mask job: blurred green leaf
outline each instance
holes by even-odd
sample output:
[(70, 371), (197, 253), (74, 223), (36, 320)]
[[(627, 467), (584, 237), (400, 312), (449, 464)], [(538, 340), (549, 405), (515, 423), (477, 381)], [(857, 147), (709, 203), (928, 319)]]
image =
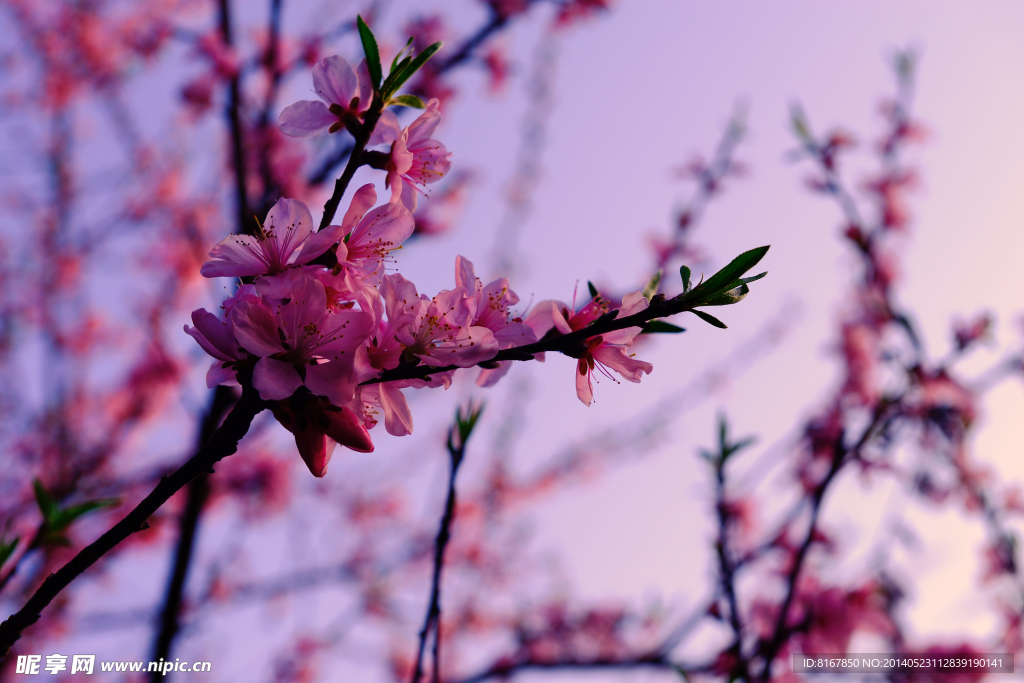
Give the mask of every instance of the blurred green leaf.
[(403, 94), (392, 98), (389, 103), (419, 109), (424, 109), (425, 105), (419, 97), (409, 94)]
[(58, 507), (46, 490), (42, 483), (39, 479), (35, 479), (33, 483), (34, 492), (36, 501), (45, 523), (49, 523), (58, 511)]
[(587, 283), (589, 292), (592, 298), (593, 299), (598, 298), (599, 294), (598, 290), (592, 282), (588, 281)]
[(8, 541), (4, 538), (0, 539), (0, 568), (2, 568), (5, 562), (12, 556), (20, 542), (20, 538), (15, 536), (12, 540)]
[(805, 144), (813, 144), (814, 140), (805, 114), (800, 103), (794, 103), (791, 107), (791, 125), (796, 136)]
[(658, 291), (663, 272), (659, 269), (651, 278), (642, 291), (643, 296), (650, 301)]

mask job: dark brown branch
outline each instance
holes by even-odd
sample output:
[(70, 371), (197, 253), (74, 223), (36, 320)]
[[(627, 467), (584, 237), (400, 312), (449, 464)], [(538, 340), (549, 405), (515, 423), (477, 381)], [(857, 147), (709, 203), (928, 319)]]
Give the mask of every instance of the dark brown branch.
[[(583, 341), (614, 331), (639, 326), (649, 321), (692, 310), (703, 305), (701, 301), (691, 296), (696, 290), (668, 300), (661, 294), (655, 296), (647, 308), (635, 314), (622, 318), (613, 317), (619, 311), (612, 311), (598, 319), (588, 326), (564, 335), (547, 336), (538, 342), (499, 351), (496, 355), (480, 364), (512, 360), (523, 361), (533, 360), (537, 353), (554, 351), (578, 358), (584, 349)], [(362, 382), (366, 385), (406, 379), (425, 379), (435, 374), (458, 369), (457, 365), (437, 366), (402, 364), (395, 368), (382, 372), (380, 377)]]
[(364, 158), (364, 150), (375, 127), (383, 111), (384, 105), (379, 95), (375, 93), (372, 105), (365, 113), (363, 122), (355, 131), (355, 140), (345, 168), (341, 176), (337, 179), (332, 195), (325, 204), (323, 215), (318, 230), (322, 230), (331, 224), (344, 194), (356, 170), (367, 161)]
[[(170, 577), (165, 595), (159, 623), (160, 628), (154, 643), (152, 661), (169, 660), (173, 642), (180, 628), (179, 621), (183, 594), (200, 517), (210, 491), (209, 474), (202, 474), (188, 484), (188, 497), (179, 523), (179, 536)], [(221, 385), (213, 392), (210, 403), (203, 418), (197, 441), (199, 448), (211, 438), (225, 415), (235, 403), (237, 397), (231, 388)], [(153, 682), (162, 680), (163, 676), (161, 672), (150, 677)]]
[[(249, 208), (243, 134), (240, 115), (240, 75), (236, 74), (229, 80), (228, 93), (228, 100), (225, 113), (229, 123), (234, 170), (238, 225), (246, 227), (244, 234), (251, 234), (253, 222)], [(230, 47), (233, 43), (229, 0), (219, 0), (219, 16), (220, 30), (224, 43)]]
[(451, 537), (451, 528), (454, 521), (456, 502), (456, 490), (455, 486), (457, 474), (465, 455), (466, 441), (460, 438), (456, 441), (454, 437), (459, 428), (461, 417), (451, 429), (448, 445), (450, 460), (450, 472), (445, 506), (435, 543), (435, 553), (430, 598), (423, 626), (419, 634), (419, 643), (416, 661), (411, 680), (412, 683), (419, 683), (423, 673), (423, 661), (427, 640), (432, 630), (434, 635), (433, 652), (433, 683), (440, 683), (439, 672), (441, 630), (440, 625), (440, 591), (445, 552)]
[(265, 408), (266, 404), (251, 386), (246, 386), (238, 403), (225, 420), (223, 424), (197, 454), (168, 476), (162, 477), (155, 489), (118, 523), (94, 542), (83, 549), (71, 560), (56, 572), (48, 576), (21, 610), (12, 615), (0, 625), (0, 657), (4, 657), (26, 628), (38, 621), (43, 610), (59, 593), (109, 551), (133, 534), (147, 528), (147, 519), (172, 496), (201, 474), (209, 473), (217, 462), (237, 451), (239, 441), (243, 438), (255, 416)]
[(785, 595), (770, 639), (761, 643), (759, 649), (763, 659), (763, 666), (759, 679), (767, 683), (771, 677), (771, 665), (782, 647), (790, 637), (791, 630), (787, 623), (789, 610), (795, 598), (798, 581), (808, 553), (814, 541), (819, 517), (826, 492), (843, 466), (860, 453), (874, 435), (887, 423), (894, 419), (899, 413), (898, 409), (900, 398), (880, 401), (871, 421), (852, 447), (844, 445), (842, 433), (836, 438), (830, 469), (823, 479), (814, 489), (811, 499), (811, 514), (807, 530), (803, 539), (795, 554), (787, 579)]

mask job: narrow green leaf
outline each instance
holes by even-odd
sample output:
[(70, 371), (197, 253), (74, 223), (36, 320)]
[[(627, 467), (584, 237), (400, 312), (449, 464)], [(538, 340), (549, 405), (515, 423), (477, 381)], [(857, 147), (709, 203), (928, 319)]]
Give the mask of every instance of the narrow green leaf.
[(393, 67), (388, 76), (381, 87), (381, 92), (386, 96), (393, 94), (398, 88), (392, 85), (396, 79), (400, 78), (405, 69), (407, 69), (413, 58), (412, 56), (407, 56), (400, 60), (397, 66)]
[(39, 479), (35, 479), (33, 483), (35, 497), (39, 508), (45, 522), (48, 523), (52, 520), (58, 511), (58, 507), (46, 490), (42, 483)]
[(800, 104), (796, 103), (791, 106), (791, 124), (794, 132), (801, 142), (808, 143), (813, 143), (813, 137), (805, 114)]
[(20, 542), (20, 537), (15, 537), (10, 542), (4, 541), (0, 541), (0, 568), (2, 568), (5, 562), (12, 556)]
[(396, 66), (403, 57), (405, 53), (413, 43), (414, 38), (410, 37), (405, 45), (395, 56), (390, 66), (389, 75), (395, 71)]
[(366, 58), (368, 71), (373, 87), (375, 93), (379, 91), (381, 79), (382, 71), (378, 46), (372, 32), (363, 20), (361, 16), (357, 16), (357, 26), (360, 37)]
[(691, 272), (690, 268), (684, 265), (680, 269), (680, 274), (682, 282), (684, 289), (684, 293), (689, 292), (692, 288), (692, 284), (690, 280)]
[(660, 320), (650, 320), (642, 327), (641, 334), (660, 333), (680, 333), (685, 331), (686, 329)]
[(598, 297), (599, 293), (597, 289), (592, 282), (588, 281), (588, 289), (592, 299)]
[(708, 296), (712, 296), (728, 289), (732, 289), (739, 278), (752, 268), (762, 259), (769, 249), (769, 245), (744, 252), (735, 258), (728, 264), (712, 276), (700, 286)]
[(701, 302), (701, 306), (719, 306), (735, 304), (740, 301), (749, 293), (749, 289), (745, 283), (740, 286), (716, 295), (706, 300)]
[(428, 47), (419, 53), (403, 70), (399, 64), (399, 71), (390, 75), (386, 87), (382, 89), (383, 94), (388, 98), (394, 93), (413, 75), (443, 46), (443, 42), (440, 41)]
[(723, 329), (727, 329), (727, 325), (713, 316), (702, 311), (694, 309), (690, 311), (706, 322), (716, 327)]
[(656, 294), (657, 294), (662, 276), (662, 270), (658, 270), (651, 278), (642, 291), (642, 295), (649, 300)]
[(392, 98), (389, 103), (419, 109), (425, 109), (425, 105), (419, 97), (409, 94), (403, 94)]
[(105, 507), (117, 505), (119, 501), (115, 499), (100, 499), (71, 506), (58, 512), (55, 516), (51, 524), (51, 528), (55, 531), (61, 531), (67, 528), (75, 521), (79, 518), (92, 511)]
[(745, 284), (756, 281), (764, 277), (769, 273), (766, 271), (751, 277), (747, 278), (742, 278), (738, 281), (742, 284)]

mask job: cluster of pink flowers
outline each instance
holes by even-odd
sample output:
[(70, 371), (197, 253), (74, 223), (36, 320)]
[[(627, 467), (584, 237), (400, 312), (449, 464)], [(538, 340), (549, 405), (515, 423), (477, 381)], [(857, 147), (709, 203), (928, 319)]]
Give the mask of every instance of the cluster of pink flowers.
[[(538, 304), (525, 322), (509, 311), (520, 300), (505, 278), (483, 285), (468, 259), (456, 257), (455, 287), (428, 298), (400, 273), (385, 274), (385, 265), (413, 232), (417, 189), (444, 176), (450, 168), (450, 154), (432, 135), (440, 121), (439, 102), (431, 99), (422, 115), (404, 129), (391, 111), (383, 111), (369, 144), (390, 145), (386, 182), (393, 192), (389, 202), (380, 206), (372, 183), (357, 189), (341, 222), (316, 232), (309, 208), (295, 199), (281, 199), (271, 209), (256, 235), (231, 235), (216, 245), (201, 270), (203, 276), (242, 278), (244, 283), (223, 304), (222, 318), (202, 308), (192, 313), (193, 326), (184, 328), (215, 360), (207, 375), (208, 386), (237, 382), (240, 368), (251, 369), (253, 386), (283, 426), (293, 433), (299, 452), (314, 476), (324, 476), (336, 443), (363, 453), (374, 450), (369, 433), (383, 415), (386, 432), (398, 436), (410, 434), (414, 423), (402, 388), (450, 386), (453, 370), (440, 372), (427, 378), (364, 384), (401, 364), (469, 368), (494, 358), (499, 350), (533, 343), (554, 328), (563, 334), (580, 329), (609, 311), (609, 301), (597, 296), (577, 313), (553, 300)], [(331, 133), (362, 121), (374, 95), (364, 62), (357, 71), (337, 55), (313, 66), (313, 80), (318, 94), (328, 103), (305, 101), (288, 106), (280, 115), (284, 134), (308, 136), (328, 128)], [(578, 357), (577, 394), (586, 405), (592, 403), (591, 375), (596, 368), (610, 377), (609, 367), (634, 383), (653, 367), (625, 354), (639, 327), (622, 330), (588, 340)], [(509, 370), (510, 360), (483, 369), (476, 382), (481, 386), (492, 386)], [(638, 291), (624, 298), (619, 314), (628, 315), (646, 309), (648, 302)]]

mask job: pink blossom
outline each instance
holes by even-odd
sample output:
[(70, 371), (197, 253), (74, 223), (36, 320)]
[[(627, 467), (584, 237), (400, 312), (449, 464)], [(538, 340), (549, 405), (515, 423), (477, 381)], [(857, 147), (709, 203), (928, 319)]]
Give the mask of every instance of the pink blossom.
[(338, 237), (345, 240), (338, 246), (337, 255), (338, 265), (333, 273), (344, 276), (344, 286), (350, 292), (356, 292), (367, 286), (378, 286), (384, 274), (384, 262), (390, 252), (401, 248), (402, 243), (413, 233), (415, 223), (410, 210), (399, 204), (391, 203), (372, 209), (377, 197), (373, 184), (367, 184), (357, 190), (340, 226), (332, 226), (327, 230), (337, 230)]
[(207, 374), (207, 387), (212, 388), (220, 384), (237, 384), (235, 371), (232, 364), (247, 357), (236, 340), (230, 316), (231, 309), (239, 302), (259, 303), (260, 299), (253, 285), (243, 285), (236, 293), (222, 304), (225, 314), (224, 320), (219, 320), (217, 316), (204, 309), (198, 309), (192, 312), (192, 320), (195, 327), (184, 326), (184, 331), (195, 339), (205, 351), (216, 359)]
[(293, 400), (277, 402), (271, 407), (276, 419), (294, 435), (300, 455), (313, 475), (317, 477), (324, 477), (336, 444), (340, 444), (357, 452), (373, 452), (374, 446), (366, 429), (351, 408), (328, 404), (318, 398), (296, 396)]
[(308, 277), (295, 283), (288, 298), (272, 306), (266, 301), (255, 303), (247, 301), (237, 304), (231, 314), (236, 336), (241, 346), (260, 359), (254, 368), (253, 383), (264, 400), (279, 400), (289, 398), (300, 386), (306, 386), (312, 393), (326, 397), (336, 406), (343, 406), (353, 397), (355, 384), (352, 377), (355, 352), (367, 337), (372, 327), (372, 318), (367, 312), (352, 310), (332, 311), (328, 309), (324, 285), (317, 280)]
[(331, 56), (324, 59), (312, 68), (313, 83), (317, 94), (324, 102), (304, 100), (291, 104), (282, 111), (279, 118), (282, 132), (293, 137), (307, 137), (318, 133), (327, 127), (332, 134), (344, 127), (343, 119), (347, 115), (357, 117), (371, 105), (373, 94), (365, 60), (361, 63), (357, 73), (343, 57)]
[(369, 144), (380, 144), (391, 143), (391, 155), (386, 167), (388, 172), (386, 183), (392, 190), (392, 202), (399, 201), (412, 211), (417, 207), (417, 191), (415, 185), (425, 185), (435, 182), (444, 176), (451, 167), (450, 154), (442, 143), (430, 137), (442, 119), (439, 112), (440, 102), (435, 98), (429, 101), (425, 111), (407, 128), (399, 130), (397, 118), (390, 110), (383, 113)]
[[(508, 279), (504, 278), (494, 281), (485, 286), (475, 275), (473, 264), (461, 256), (457, 256), (455, 279), (457, 286), (465, 288), (473, 304), (472, 325), (485, 327), (492, 331), (500, 349), (505, 349), (532, 343), (538, 340), (532, 329), (519, 318), (512, 318), (508, 308), (519, 302), (519, 297), (510, 289)], [(512, 361), (502, 361), (497, 368), (483, 369), (477, 380), (478, 385), (484, 387), (492, 386), (510, 369)]]
[[(580, 400), (589, 406), (593, 400), (591, 377), (595, 369), (614, 381), (609, 369), (614, 370), (626, 380), (639, 383), (643, 373), (650, 374), (654, 367), (649, 363), (637, 360), (625, 352), (632, 345), (634, 337), (641, 332), (641, 327), (630, 327), (590, 338), (584, 342), (577, 358), (576, 390)], [(552, 327), (564, 335), (583, 328), (610, 310), (609, 301), (603, 297), (597, 296), (579, 311), (573, 314), (568, 306), (560, 302), (548, 300), (538, 303), (524, 321), (532, 328), (538, 339), (543, 337)], [(617, 318), (627, 317), (646, 309), (649, 304), (642, 292), (638, 291), (624, 296)]]
[(498, 343), (490, 329), (472, 325), (473, 306), (464, 287), (443, 291), (431, 299), (417, 294), (414, 284), (397, 274), (384, 276), (380, 289), (385, 303), (388, 318), (395, 330), (395, 337), (404, 347), (403, 354), (405, 358), (417, 358), (425, 364), (435, 366), (455, 365), (459, 367), (470, 367), (493, 357), (498, 352)]
[(209, 253), (213, 259), (202, 265), (201, 274), (206, 277), (239, 277), (277, 274), (292, 266), (303, 265), (325, 252), (340, 238), (336, 231), (325, 230), (317, 233), (312, 233), (313, 221), (308, 208), (301, 202), (291, 199), (280, 199), (271, 210), (258, 236), (240, 235), (230, 235), (215, 246)]

